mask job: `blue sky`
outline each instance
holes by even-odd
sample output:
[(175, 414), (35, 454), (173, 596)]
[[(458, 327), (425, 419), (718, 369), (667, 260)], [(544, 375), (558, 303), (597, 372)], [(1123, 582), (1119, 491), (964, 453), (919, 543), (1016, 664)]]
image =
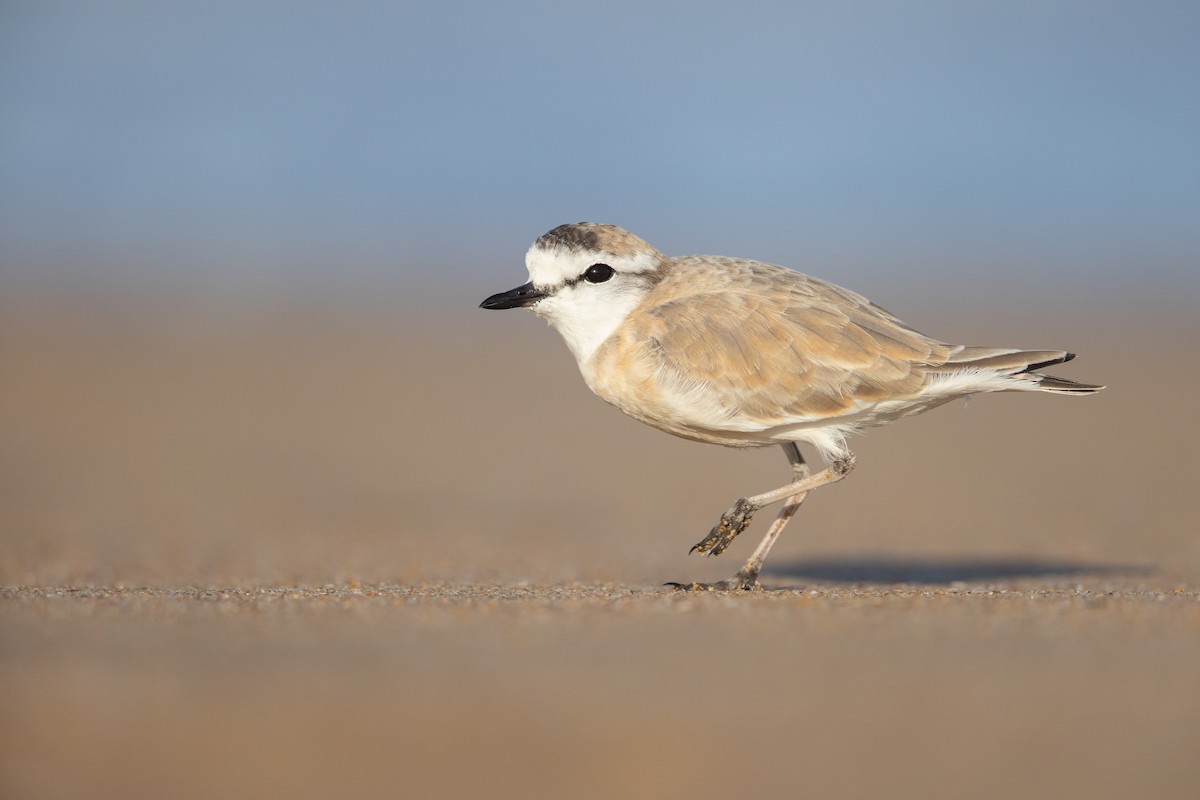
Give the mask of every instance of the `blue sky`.
[(9, 0), (0, 11), (0, 277), (195, 282), (234, 286), (312, 279), (370, 286), (381, 281), (472, 281), (503, 273), (495, 289), (521, 276), (521, 256), (533, 237), (561, 222), (588, 219), (624, 225), (670, 253), (711, 252), (765, 258), (831, 277), (927, 266), (986, 277), (1001, 269), (1119, 282), (1131, 269), (1170, 285), (1200, 273), (1200, 4), (1188, 2), (1001, 2), (629, 3), (22, 2)]

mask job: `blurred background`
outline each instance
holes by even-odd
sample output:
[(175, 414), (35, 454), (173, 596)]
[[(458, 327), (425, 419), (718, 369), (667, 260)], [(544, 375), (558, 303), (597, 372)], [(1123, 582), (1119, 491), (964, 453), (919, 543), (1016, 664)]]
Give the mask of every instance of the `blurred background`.
[(837, 3), (510, 3), (500, 7), (467, 3), (17, 2), (0, 10), (0, 238), (5, 284), (266, 294), (387, 292), (389, 304), (411, 303), (414, 288), (475, 295), (520, 277), (522, 254), (534, 237), (560, 222), (587, 219), (627, 226), (668, 253), (717, 252), (782, 261), (852, 283), (1021, 286), (1033, 277), (1061, 288), (1084, 280), (1092, 290), (1171, 297), (1197, 280), (1200, 110), (1191, 100), (1200, 67), (1193, 40), (1200, 12), (1187, 2)]
[[(1197, 785), (1200, 742), (1200, 512), (1194, 503), (1200, 282), (1200, 6), (1187, 2), (424, 3), (8, 2), (0, 4), (0, 740), (0, 794), (17, 797), (361, 794), (425, 796), (729, 796), (753, 774), (762, 790), (788, 796), (1185, 796)], [(681, 441), (633, 423), (589, 394), (560, 338), (529, 314), (480, 312), (480, 299), (526, 281), (523, 252), (546, 229), (578, 219), (621, 224), (669, 254), (712, 253), (778, 262), (858, 290), (933, 336), (963, 343), (1077, 350), (1063, 376), (1110, 385), (1096, 398), (990, 397), (948, 407), (861, 438), (854, 478), (811, 497), (767, 563), (765, 584), (812, 591), (730, 599), (659, 594), (662, 581), (727, 578), (755, 543), (741, 540), (720, 560), (685, 555), (735, 497), (777, 486), (788, 474), (778, 449), (741, 453)]]

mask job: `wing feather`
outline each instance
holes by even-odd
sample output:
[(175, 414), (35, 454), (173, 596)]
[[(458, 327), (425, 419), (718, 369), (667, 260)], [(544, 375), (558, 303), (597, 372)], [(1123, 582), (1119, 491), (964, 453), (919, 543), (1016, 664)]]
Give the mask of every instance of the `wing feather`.
[(945, 361), (951, 348), (906, 326), (889, 313), (852, 292), (793, 271), (754, 261), (722, 258), (721, 269), (680, 258), (670, 280), (678, 285), (661, 287), (662, 301), (651, 304), (640, 318), (644, 329), (631, 332), (635, 339), (651, 343), (665, 384), (686, 387), (692, 404), (719, 409), (722, 416), (765, 428), (848, 415), (881, 399), (914, 396), (923, 388), (927, 368)]

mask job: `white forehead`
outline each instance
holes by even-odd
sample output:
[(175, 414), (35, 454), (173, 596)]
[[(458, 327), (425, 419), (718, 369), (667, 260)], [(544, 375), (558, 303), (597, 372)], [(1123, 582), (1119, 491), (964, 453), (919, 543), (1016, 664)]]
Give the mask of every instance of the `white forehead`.
[(526, 254), (526, 264), (531, 282), (538, 287), (558, 286), (570, 280), (577, 279), (591, 265), (599, 263), (607, 264), (619, 273), (642, 273), (654, 271), (658, 267), (657, 254), (652, 250), (638, 251), (631, 255), (621, 256), (580, 248), (555, 247), (545, 248), (535, 243)]

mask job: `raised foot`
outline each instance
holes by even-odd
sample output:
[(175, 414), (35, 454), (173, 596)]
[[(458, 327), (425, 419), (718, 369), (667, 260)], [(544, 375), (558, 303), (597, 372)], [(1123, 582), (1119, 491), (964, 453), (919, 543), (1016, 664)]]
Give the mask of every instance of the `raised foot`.
[(689, 552), (699, 552), (712, 556), (720, 555), (731, 544), (734, 539), (750, 525), (753, 515), (756, 510), (745, 498), (738, 499), (733, 507), (722, 516), (719, 522), (704, 539), (693, 546)]
[(690, 583), (669, 582), (663, 585), (671, 587), (678, 591), (706, 591), (710, 592), (743, 591), (764, 591), (759, 581), (739, 578), (734, 578), (711, 583), (690, 582)]

